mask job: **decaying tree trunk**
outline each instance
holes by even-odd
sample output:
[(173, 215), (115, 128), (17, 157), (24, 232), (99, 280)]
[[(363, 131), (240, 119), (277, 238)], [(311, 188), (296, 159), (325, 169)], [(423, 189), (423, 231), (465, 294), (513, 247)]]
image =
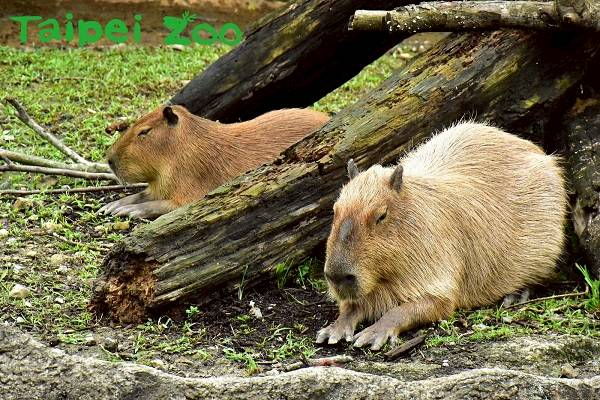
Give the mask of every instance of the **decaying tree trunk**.
[(351, 30), (370, 31), (386, 31), (390, 33), (403, 34), (425, 31), (442, 31), (493, 30), (503, 28), (516, 28), (540, 30), (586, 30), (594, 32), (600, 31), (600, 5), (592, 0), (519, 1), (505, 1), (468, 1), (426, 2), (416, 5), (403, 6), (391, 11), (357, 10), (351, 20), (349, 26)]
[(90, 306), (97, 313), (128, 321), (141, 319), (151, 310), (190, 299), (197, 301), (209, 298), (219, 286), (228, 289), (251, 282), (271, 270), (277, 263), (301, 261), (326, 239), (331, 219), (331, 208), (340, 186), (346, 181), (345, 164), (352, 157), (361, 169), (376, 163), (392, 163), (400, 154), (435, 131), (464, 117), (474, 116), (538, 140), (546, 122), (563, 96), (579, 82), (592, 55), (600, 45), (596, 39), (583, 36), (550, 35), (509, 31), (449, 37), (390, 78), (367, 96), (338, 114), (321, 130), (289, 149), (273, 164), (258, 168), (218, 188), (201, 201), (179, 209), (139, 228), (112, 251), (102, 265), (102, 274)]
[(571, 175), (571, 180), (575, 194), (575, 204), (572, 215), (575, 231), (579, 238), (587, 266), (596, 276), (600, 276), (600, 98), (595, 98), (583, 100), (578, 100), (566, 116), (565, 132), (567, 143), (568, 158)]
[(408, 4), (411, 0), (302, 0), (291, 4), (248, 33), (241, 44), (215, 62), (183, 88), (170, 102), (183, 105), (195, 114), (224, 122), (235, 122), (252, 118), (264, 112), (287, 107), (304, 107), (310, 105), (357, 74), (364, 66), (369, 64), (398, 42), (399, 38), (389, 38), (376, 34), (354, 33), (347, 30), (348, 20), (357, 8), (372, 9), (393, 7)]

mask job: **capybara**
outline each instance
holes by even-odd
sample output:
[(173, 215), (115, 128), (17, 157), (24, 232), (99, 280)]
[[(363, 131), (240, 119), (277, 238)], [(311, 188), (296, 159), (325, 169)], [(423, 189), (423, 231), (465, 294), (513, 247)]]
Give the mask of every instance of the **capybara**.
[[(385, 168), (377, 164), (360, 174), (352, 160), (348, 164), (350, 182), (343, 187), (334, 207), (334, 217), (326, 251), (325, 273), (331, 296), (338, 301), (340, 314), (334, 323), (319, 331), (316, 342), (336, 343), (343, 338), (357, 346), (369, 345), (376, 351), (401, 332), (448, 317), (458, 308), (466, 309), (489, 304), (552, 275), (556, 262), (560, 258), (564, 240), (563, 226), (567, 207), (567, 196), (558, 157), (544, 154), (542, 149), (528, 141), (490, 126), (476, 123), (460, 123), (438, 134), (402, 158), (397, 166)], [(361, 321), (377, 321), (356, 335), (354, 331)]]
[(137, 120), (108, 150), (108, 162), (115, 174), (122, 180), (128, 182), (146, 182), (150, 185), (142, 192), (105, 205), (99, 212), (141, 218), (151, 218), (159, 216), (187, 203), (200, 199), (207, 193), (234, 177), (275, 159), (282, 151), (321, 127), (330, 119), (326, 114), (308, 109), (284, 109), (269, 112), (246, 122), (224, 124), (195, 116), (182, 106), (162, 106)]

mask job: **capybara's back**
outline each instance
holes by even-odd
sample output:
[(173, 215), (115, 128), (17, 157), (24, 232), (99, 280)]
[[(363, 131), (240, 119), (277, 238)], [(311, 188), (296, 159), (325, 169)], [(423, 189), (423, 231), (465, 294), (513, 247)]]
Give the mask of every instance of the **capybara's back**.
[[(432, 290), (450, 290), (455, 307), (467, 308), (490, 303), (527, 285), (541, 281), (551, 275), (562, 251), (564, 240), (563, 226), (567, 205), (567, 198), (562, 171), (555, 156), (547, 155), (537, 146), (530, 142), (492, 127), (481, 124), (465, 123), (453, 127), (436, 136), (400, 161), (404, 169), (405, 188), (408, 192), (401, 204), (411, 208), (421, 226), (406, 226), (405, 235), (413, 234), (436, 250), (433, 258), (427, 262), (432, 269), (453, 266), (447, 277), (442, 277), (441, 287)], [(436, 243), (428, 243), (429, 233), (434, 231)], [(428, 258), (418, 248), (414, 248), (415, 256)], [(446, 258), (447, 263), (438, 264)]]
[(453, 310), (489, 304), (507, 295), (550, 276), (561, 253), (564, 240), (563, 226), (567, 205), (567, 197), (557, 157), (545, 154), (533, 143), (484, 124), (461, 123), (442, 132), (402, 158), (397, 166), (388, 168), (377, 165), (360, 174), (351, 161), (349, 167), (351, 180), (342, 190), (334, 208), (334, 220), (328, 241), (325, 268), (331, 294), (340, 303), (340, 319), (319, 333), (318, 342), (328, 339), (331, 344), (351, 334), (361, 320), (382, 319), (356, 336), (356, 345), (372, 344), (372, 348), (379, 348), (387, 338), (417, 325), (448, 317)]

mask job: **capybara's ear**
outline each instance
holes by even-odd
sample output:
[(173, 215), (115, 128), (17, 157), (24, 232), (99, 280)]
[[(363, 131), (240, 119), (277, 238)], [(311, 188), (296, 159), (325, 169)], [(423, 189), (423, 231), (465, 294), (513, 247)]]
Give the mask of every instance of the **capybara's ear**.
[(397, 191), (400, 191), (402, 185), (403, 177), (403, 169), (402, 165), (398, 165), (395, 169), (390, 179), (390, 184), (391, 188)]
[(163, 115), (168, 124), (168, 125), (173, 126), (177, 124), (178, 122), (179, 117), (176, 115), (171, 106), (165, 106), (163, 110)]
[(348, 175), (350, 179), (351, 180), (356, 177), (359, 173), (359, 171), (356, 165), (353, 160), (354, 159), (350, 159), (347, 164), (347, 169)]

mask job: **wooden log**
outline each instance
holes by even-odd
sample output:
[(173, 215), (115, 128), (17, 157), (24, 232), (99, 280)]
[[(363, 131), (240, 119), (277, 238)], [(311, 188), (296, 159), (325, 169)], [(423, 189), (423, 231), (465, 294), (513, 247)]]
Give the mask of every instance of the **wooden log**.
[(432, 133), (466, 116), (476, 116), (480, 120), (488, 120), (506, 129), (539, 139), (549, 118), (556, 113), (557, 104), (562, 104), (562, 97), (578, 84), (589, 60), (600, 44), (594, 37), (579, 35), (552, 35), (508, 31), (489, 34), (471, 34), (449, 37), (396, 73), (379, 87), (353, 105), (341, 111), (322, 129), (291, 148), (272, 164), (260, 167), (216, 189), (201, 201), (179, 209), (137, 229), (114, 248), (103, 263), (101, 276), (90, 305), (94, 312), (126, 321), (139, 320), (151, 311), (190, 300), (201, 301), (212, 297), (218, 287), (230, 290), (263, 277), (279, 263), (301, 261), (326, 240), (331, 220), (331, 208), (340, 187), (346, 180), (346, 161), (352, 157), (361, 169), (376, 163), (392, 163), (400, 154)]
[(403, 35), (426, 31), (434, 32), (441, 31), (493, 30), (502, 28), (544, 30), (581, 30), (600, 31), (600, 6), (590, 0), (530, 1), (436, 1), (404, 6), (391, 11), (367, 10), (357, 10), (349, 22), (349, 29), (360, 31), (386, 31), (390, 33)]
[(357, 8), (390, 8), (410, 3), (410, 0), (300, 0), (268, 17), (247, 33), (243, 42), (211, 65), (201, 74), (188, 83), (170, 102), (183, 105), (195, 114), (211, 119), (226, 122), (235, 122), (252, 118), (267, 111), (289, 107), (304, 107), (310, 105), (357, 74), (360, 70), (383, 54), (399, 41), (398, 37), (390, 38), (376, 33), (370, 34), (347, 32), (348, 20)]
[(566, 139), (571, 181), (575, 197), (572, 217), (576, 235), (578, 236), (586, 265), (595, 276), (600, 277), (600, 98), (591, 98), (583, 100), (579, 99), (566, 115), (564, 131)]

